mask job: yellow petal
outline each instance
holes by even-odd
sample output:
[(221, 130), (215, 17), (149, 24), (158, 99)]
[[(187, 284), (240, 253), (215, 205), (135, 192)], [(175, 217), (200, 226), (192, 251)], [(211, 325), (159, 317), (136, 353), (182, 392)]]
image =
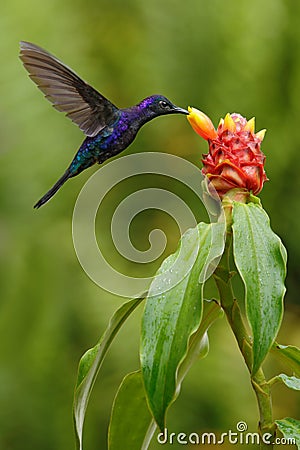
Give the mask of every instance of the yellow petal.
[(252, 118), (248, 121), (244, 127), (244, 131), (248, 131), (252, 133), (254, 133), (255, 129), (255, 117)]
[(220, 119), (218, 126), (219, 127), (223, 126), (224, 122), (224, 120), (225, 119), (221, 118)]
[(203, 112), (198, 110), (198, 109), (192, 107), (188, 107), (189, 114), (187, 118), (193, 129), (201, 136), (205, 139), (207, 140), (211, 140), (216, 138), (217, 137), (217, 133), (215, 129), (211, 120)]
[(223, 129), (226, 130), (228, 130), (233, 133), (236, 131), (236, 125), (234, 121), (229, 113), (227, 113), (224, 119)]
[(264, 129), (260, 130), (260, 131), (256, 133), (256, 137), (261, 141), (263, 140), (266, 132), (266, 129)]

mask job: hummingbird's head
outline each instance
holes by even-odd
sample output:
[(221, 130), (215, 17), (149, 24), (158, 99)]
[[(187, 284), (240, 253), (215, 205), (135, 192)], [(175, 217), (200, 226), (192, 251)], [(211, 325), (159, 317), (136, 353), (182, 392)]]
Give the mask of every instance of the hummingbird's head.
[(146, 98), (139, 104), (139, 107), (152, 117), (156, 117), (161, 115), (174, 114), (183, 114), (188, 115), (189, 113), (188, 111), (173, 104), (170, 100), (165, 97), (161, 95), (153, 95)]

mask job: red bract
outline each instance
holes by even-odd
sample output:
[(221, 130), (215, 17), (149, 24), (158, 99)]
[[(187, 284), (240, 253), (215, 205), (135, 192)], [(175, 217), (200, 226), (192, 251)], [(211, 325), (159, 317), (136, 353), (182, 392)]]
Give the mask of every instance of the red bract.
[(264, 169), (265, 156), (260, 149), (260, 145), (265, 135), (265, 129), (255, 134), (254, 129), (254, 117), (248, 121), (240, 115), (235, 113), (226, 115), (224, 119), (221, 119), (216, 131), (210, 119), (203, 113), (194, 108), (189, 108), (188, 120), (195, 131), (208, 141), (209, 147), (209, 153), (204, 155), (202, 161), (204, 166), (202, 170), (203, 174), (207, 176), (221, 198), (229, 190), (235, 188), (245, 188), (250, 191), (255, 195), (261, 191), (263, 184), (267, 179)]

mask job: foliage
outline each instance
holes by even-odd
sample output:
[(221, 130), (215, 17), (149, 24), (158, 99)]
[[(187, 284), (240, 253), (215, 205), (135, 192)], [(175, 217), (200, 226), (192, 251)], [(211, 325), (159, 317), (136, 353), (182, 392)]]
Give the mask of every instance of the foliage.
[[(256, 197), (245, 197), (244, 202), (234, 201), (241, 195), (239, 190), (231, 190), (223, 200), (226, 222), (220, 216), (218, 222), (209, 224), (201, 223), (195, 228), (187, 231), (182, 237), (177, 251), (163, 262), (151, 284), (147, 297), (142, 322), (140, 355), (141, 361), (141, 371), (125, 376), (115, 398), (109, 432), (109, 449), (118, 449), (121, 441), (124, 449), (148, 449), (157, 424), (161, 432), (167, 433), (166, 413), (179, 393), (181, 383), (196, 358), (205, 357), (208, 352), (207, 329), (215, 319), (214, 315), (203, 314), (203, 290), (205, 282), (214, 274), (220, 297), (217, 309), (224, 310), (248, 369), (258, 405), (259, 416), (260, 449), (271, 448), (276, 439), (276, 425), (286, 438), (293, 439), (297, 446), (300, 431), (299, 422), (293, 419), (274, 420), (272, 411), (271, 388), (278, 380), (293, 390), (300, 390), (300, 379), (295, 376), (280, 374), (267, 382), (261, 365), (273, 345), (287, 359), (291, 359), (294, 365), (300, 365), (299, 350), (283, 349), (275, 341), (282, 319), (286, 255), (286, 251), (281, 241), (271, 229), (269, 218)], [(93, 384), (87, 380), (94, 377), (101, 362), (105, 353), (99, 345), (89, 350), (79, 365), (84, 367), (84, 377), (79, 369), (74, 414), (78, 438), (78, 450), (82, 450), (82, 427), (87, 403)], [(246, 317), (241, 314), (241, 301), (235, 297), (231, 283), (230, 255), (231, 251), (238, 271), (245, 285)], [(101, 342), (110, 343), (124, 318), (134, 309), (131, 305), (134, 299), (116, 312), (115, 317), (121, 316), (122, 321), (113, 318)], [(247, 319), (252, 331), (251, 339), (245, 326)], [(83, 386), (84, 395), (77, 395), (78, 387)], [(207, 271), (215, 261), (214, 270)], [(186, 369), (180, 372), (181, 366)], [(127, 433), (133, 428), (133, 433)]]

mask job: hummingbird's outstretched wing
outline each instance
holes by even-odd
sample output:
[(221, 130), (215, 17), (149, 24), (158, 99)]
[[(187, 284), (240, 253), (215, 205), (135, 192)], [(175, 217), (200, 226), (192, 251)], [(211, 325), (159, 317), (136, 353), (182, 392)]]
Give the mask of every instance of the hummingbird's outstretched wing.
[(94, 136), (98, 133), (109, 123), (118, 117), (120, 113), (119, 109), (92, 87), (85, 82), (75, 73), (55, 57), (43, 49), (31, 43), (22, 41), (20, 44), (20, 57), (31, 78), (57, 110), (64, 112), (88, 136)]

